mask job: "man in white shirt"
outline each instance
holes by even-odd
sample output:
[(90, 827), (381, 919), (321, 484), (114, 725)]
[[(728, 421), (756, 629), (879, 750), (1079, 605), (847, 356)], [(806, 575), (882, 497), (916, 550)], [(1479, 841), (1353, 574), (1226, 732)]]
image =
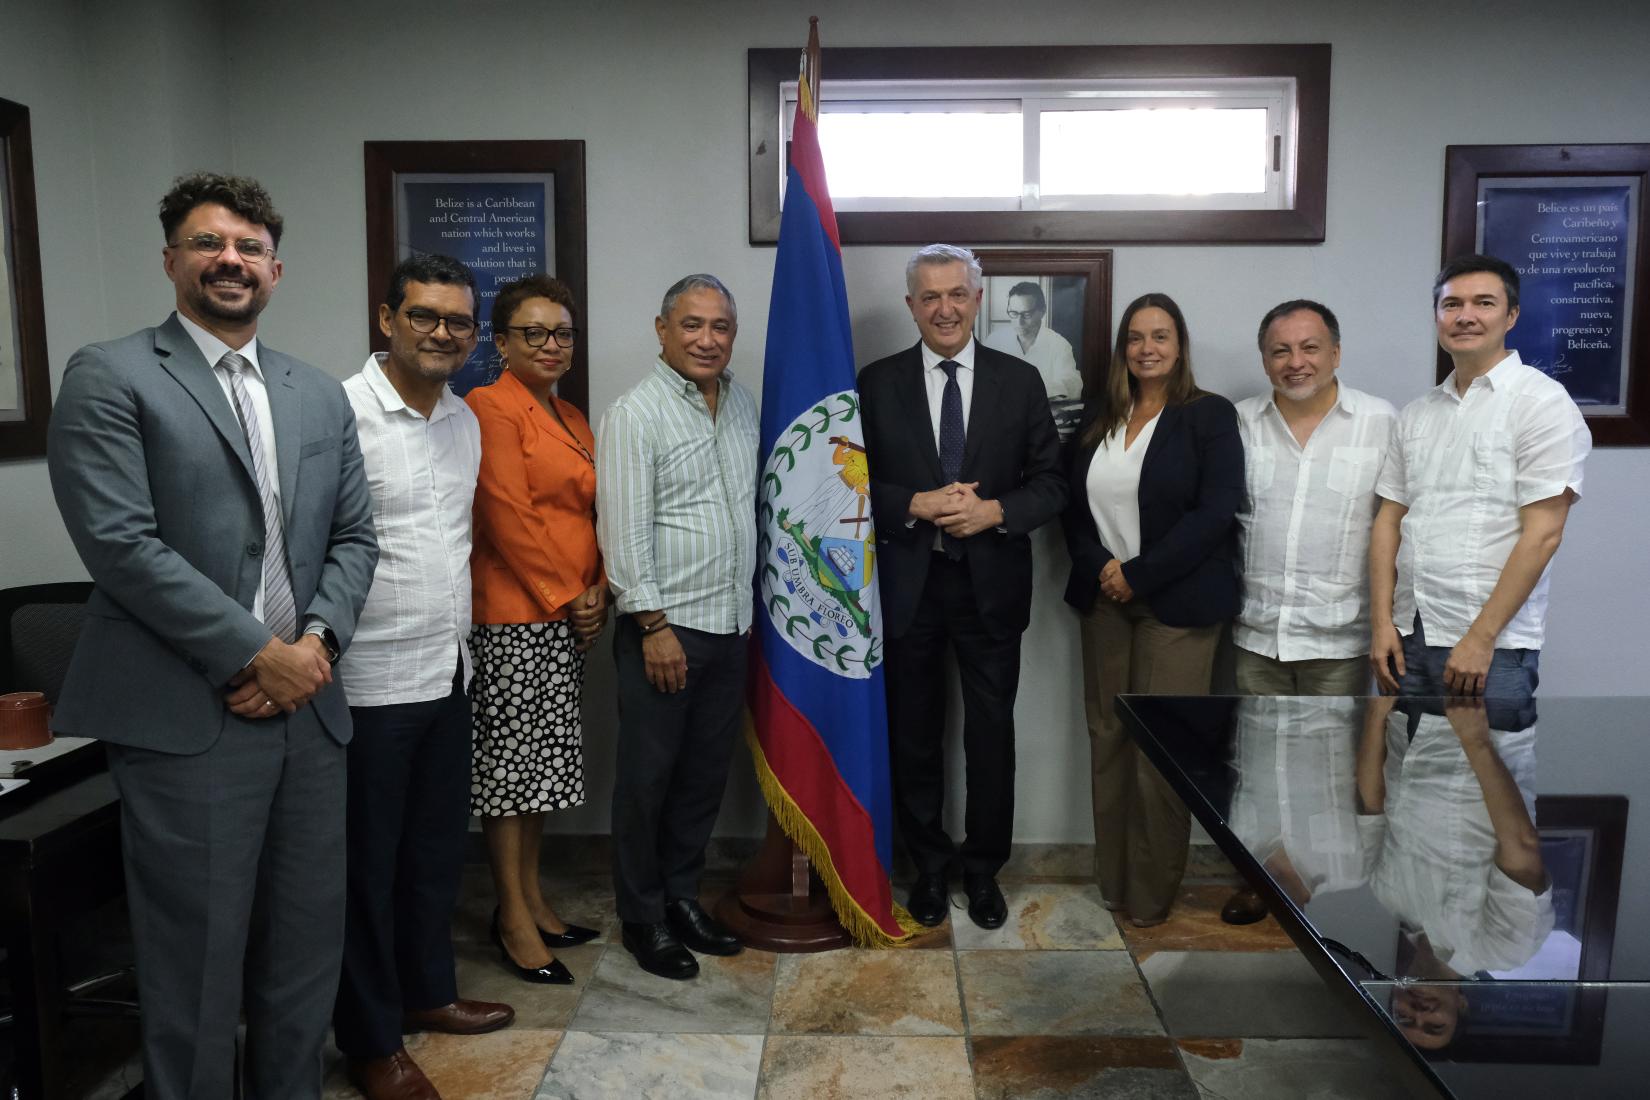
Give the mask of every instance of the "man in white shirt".
[(1066, 338), (1043, 323), (1046, 313), (1046, 298), (1039, 284), (1033, 281), (1021, 281), (1009, 290), (1007, 314), (1011, 325), (991, 331), (983, 344), (1029, 362), (1039, 371), (1050, 399), (1079, 399), (1082, 395), (1082, 382), (1077, 370), (1073, 348)]
[(1374, 488), (1397, 414), (1390, 403), (1345, 385), (1337, 376), (1341, 352), (1340, 328), (1333, 311), (1320, 303), (1299, 298), (1274, 307), (1263, 318), (1258, 335), (1262, 366), (1274, 391), (1238, 402), (1237, 413), (1245, 454), (1248, 500), (1238, 515), (1244, 599), (1234, 627), (1236, 682), (1241, 693), (1254, 695), (1363, 695), (1369, 686), (1367, 568), (1370, 526), (1379, 505)]
[(435, 1097), (439, 1095), (401, 1044), (404, 1030), (475, 1034), (506, 1027), (515, 1017), (510, 1006), (458, 998), (449, 925), (459, 890), (469, 815), (471, 712), (466, 690), (471, 671), (465, 639), (471, 620), (471, 512), (481, 454), (480, 428), (474, 414), (446, 385), (476, 344), (475, 280), (467, 266), (444, 255), (418, 255), (396, 266), (378, 320), (391, 349), (373, 356), (343, 386), (356, 415), (381, 555), (351, 649), (338, 666), (356, 730), (348, 751), (347, 843), (348, 875), (343, 969), (334, 1016), (336, 1043), (347, 1059), (350, 1076), (369, 1100)]
[(1561, 384), (1522, 362), (1504, 343), (1518, 316), (1519, 276), (1511, 266), (1493, 257), (1474, 255), (1452, 260), (1433, 284), (1438, 342), (1455, 364), (1449, 378), (1404, 408), (1376, 487), (1382, 502), (1371, 533), (1371, 662), (1382, 689), (1408, 695), (1490, 695), (1517, 697), (1534, 693), (1544, 632), (1549, 565), (1561, 539), (1569, 508), (1580, 496), (1584, 462), (1592, 442), (1582, 414)]

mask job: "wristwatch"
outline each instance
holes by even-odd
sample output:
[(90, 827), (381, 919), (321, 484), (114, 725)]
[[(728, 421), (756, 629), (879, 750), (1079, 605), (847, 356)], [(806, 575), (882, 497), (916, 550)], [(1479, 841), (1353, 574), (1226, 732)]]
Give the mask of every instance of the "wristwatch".
[(329, 628), (324, 628), (318, 635), (323, 645), (329, 664), (336, 665), (341, 656), (341, 649), (335, 633)]

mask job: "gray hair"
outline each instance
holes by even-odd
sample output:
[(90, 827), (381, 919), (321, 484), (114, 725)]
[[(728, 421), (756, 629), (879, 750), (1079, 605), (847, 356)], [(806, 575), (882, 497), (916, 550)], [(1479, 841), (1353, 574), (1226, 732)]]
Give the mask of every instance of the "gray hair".
[(683, 295), (698, 290), (709, 290), (717, 292), (725, 299), (733, 320), (737, 324), (737, 307), (733, 296), (724, 283), (715, 276), (705, 273), (696, 273), (684, 277), (675, 282), (665, 293), (661, 304), (659, 316), (668, 320), (678, 299)]
[(976, 291), (982, 288), (982, 269), (979, 260), (971, 250), (950, 244), (934, 243), (919, 248), (911, 256), (906, 267), (906, 278), (908, 293), (914, 294), (916, 289), (916, 273), (919, 266), (937, 266), (960, 262), (964, 264), (967, 274), (969, 288)]

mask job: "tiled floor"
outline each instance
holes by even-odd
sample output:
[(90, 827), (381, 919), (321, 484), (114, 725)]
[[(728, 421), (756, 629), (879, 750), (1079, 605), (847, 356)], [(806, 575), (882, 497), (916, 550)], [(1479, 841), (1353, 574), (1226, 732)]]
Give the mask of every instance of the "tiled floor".
[[(1246, 928), (1224, 926), (1217, 913), (1231, 889), (1213, 858), (1185, 890), (1171, 921), (1151, 929), (1118, 928), (1089, 883), (1049, 866), (1024, 865), (1002, 879), (1011, 914), (1004, 928), (989, 933), (974, 926), (961, 908), (916, 950), (779, 956), (754, 950), (730, 959), (703, 957), (699, 979), (679, 984), (645, 974), (617, 942), (610, 889), (601, 874), (558, 875), (554, 895), (565, 919), (604, 928), (601, 940), (560, 954), (577, 978), (573, 987), (530, 986), (505, 973), (486, 937), (490, 898), (484, 870), (472, 868), (455, 926), (461, 991), (465, 996), (510, 1001), (519, 1013), (513, 1028), (483, 1037), (412, 1036), (406, 1045), (448, 1100), (571, 1100), (725, 1098), (832, 1100), (851, 1097), (996, 1098), (1116, 1097), (1120, 1098), (1383, 1097), (1391, 1095), (1358, 1020), (1341, 1008), (1272, 920)], [(329, 1051), (328, 1098), (357, 1097)], [(114, 1097), (121, 1092), (118, 1072), (79, 1096)]]

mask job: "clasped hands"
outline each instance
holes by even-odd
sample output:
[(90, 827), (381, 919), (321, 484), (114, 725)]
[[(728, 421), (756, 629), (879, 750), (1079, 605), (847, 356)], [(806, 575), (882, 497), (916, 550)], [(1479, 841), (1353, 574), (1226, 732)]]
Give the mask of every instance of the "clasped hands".
[(599, 584), (592, 586), (569, 604), (569, 613), (577, 640), (576, 647), (579, 652), (585, 652), (594, 646), (605, 624), (609, 603), (609, 593), (605, 585)]
[(1132, 600), (1134, 593), (1122, 571), (1122, 562), (1116, 558), (1112, 558), (1102, 567), (1099, 577), (1101, 592), (1106, 598), (1119, 603), (1126, 603)]
[(230, 679), (225, 698), (228, 708), (238, 716), (251, 719), (269, 718), (281, 713), (291, 714), (307, 703), (334, 678), (322, 639), (315, 634), (304, 634), (291, 644), (273, 637), (243, 670)]
[(948, 534), (960, 538), (966, 538), (985, 530), (1002, 526), (1004, 521), (1003, 509), (998, 501), (981, 499), (976, 492), (979, 482), (953, 482), (937, 489), (914, 494), (908, 507), (909, 514), (914, 518), (932, 523)]

